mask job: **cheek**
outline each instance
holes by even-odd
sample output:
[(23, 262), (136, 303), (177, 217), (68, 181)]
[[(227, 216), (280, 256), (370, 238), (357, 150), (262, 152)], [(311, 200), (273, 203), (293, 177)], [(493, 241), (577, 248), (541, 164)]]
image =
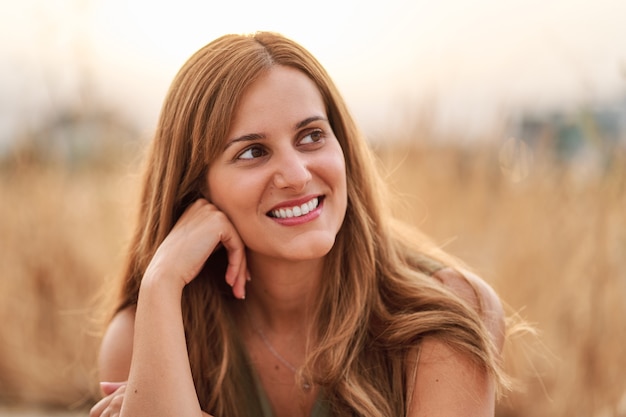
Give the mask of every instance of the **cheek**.
[[(342, 153), (340, 160), (337, 164), (336, 169), (337, 169), (336, 174), (337, 181), (340, 181), (340, 184), (338, 184), (339, 192), (341, 195), (341, 206), (342, 215), (344, 217), (347, 209), (348, 194), (347, 185), (347, 180), (345, 162)], [(343, 217), (342, 218), (343, 223)]]
[(226, 214), (233, 222), (239, 217), (241, 212), (256, 208), (258, 203), (259, 177), (252, 175), (234, 175), (231, 171), (214, 175), (210, 175), (208, 179), (208, 197), (211, 203)]
[(343, 154), (340, 150), (336, 152), (332, 157), (327, 159), (327, 163), (325, 164), (324, 171), (328, 181), (332, 183), (335, 187), (340, 188), (344, 190), (346, 189), (346, 168)]
[(231, 201), (237, 198), (236, 194), (232, 192), (228, 192), (228, 190), (233, 190), (233, 177), (223, 173), (219, 172), (216, 173), (210, 172), (207, 180), (208, 186), (207, 199), (222, 211), (226, 211), (231, 203)]
[(337, 215), (340, 215), (340, 211), (344, 215), (347, 205), (347, 185), (346, 168), (343, 154), (339, 147), (339, 151), (335, 150), (332, 154), (327, 155), (321, 159), (320, 159), (317, 173), (322, 180), (332, 191), (335, 210)]

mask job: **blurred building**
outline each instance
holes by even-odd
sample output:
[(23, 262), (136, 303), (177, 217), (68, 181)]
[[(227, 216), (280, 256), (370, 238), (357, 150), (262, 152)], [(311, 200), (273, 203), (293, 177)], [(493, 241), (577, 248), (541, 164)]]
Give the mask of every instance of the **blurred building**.
[(117, 112), (100, 106), (92, 106), (80, 107), (76, 106), (59, 109), (42, 118), (36, 127), (23, 130), (11, 143), (0, 159), (3, 164), (19, 163), (40, 164), (52, 164), (65, 166), (71, 168), (83, 165), (109, 163), (122, 159), (127, 160), (135, 156), (127, 153), (134, 153), (139, 137), (136, 127)]
[(542, 113), (524, 113), (513, 122), (511, 128), (511, 136), (526, 143), (534, 153), (552, 158), (555, 162), (565, 164), (580, 164), (601, 171), (610, 165), (616, 152), (626, 150), (626, 96), (620, 99), (612, 102), (593, 105), (581, 106), (572, 110), (558, 110)]

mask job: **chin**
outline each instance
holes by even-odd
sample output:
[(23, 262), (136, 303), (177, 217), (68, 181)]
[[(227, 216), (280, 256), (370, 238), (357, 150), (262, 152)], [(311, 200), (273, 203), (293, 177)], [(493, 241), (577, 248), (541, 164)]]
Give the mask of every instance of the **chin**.
[(319, 259), (325, 257), (331, 250), (334, 245), (334, 238), (333, 240), (310, 242), (305, 246), (295, 245), (288, 248), (286, 253), (283, 253), (283, 257), (289, 259), (296, 261), (301, 261)]
[(296, 259), (301, 261), (319, 259), (324, 257), (329, 254), (331, 249), (332, 249), (332, 245), (327, 247), (321, 247), (311, 248), (309, 251), (301, 253), (301, 255)]
[(312, 239), (310, 235), (305, 239), (303, 235), (302, 238), (290, 243), (287, 248), (282, 250), (280, 257), (296, 261), (302, 261), (318, 259), (325, 257), (332, 249), (335, 243), (335, 235), (330, 236), (316, 236)]

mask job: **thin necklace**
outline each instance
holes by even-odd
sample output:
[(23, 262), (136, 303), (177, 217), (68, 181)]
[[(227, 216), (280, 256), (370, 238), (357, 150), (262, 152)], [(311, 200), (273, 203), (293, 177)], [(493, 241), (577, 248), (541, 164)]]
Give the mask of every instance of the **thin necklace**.
[[(272, 355), (277, 359), (285, 366), (295, 374), (297, 373), (297, 368), (288, 361), (281, 355), (279, 354), (269, 341), (265, 334), (260, 327), (256, 326), (252, 320), (246, 307), (245, 311), (249, 321), (253, 329), (258, 335), (261, 339)], [(305, 379), (302, 384), (302, 389), (305, 391), (309, 391), (312, 385)]]

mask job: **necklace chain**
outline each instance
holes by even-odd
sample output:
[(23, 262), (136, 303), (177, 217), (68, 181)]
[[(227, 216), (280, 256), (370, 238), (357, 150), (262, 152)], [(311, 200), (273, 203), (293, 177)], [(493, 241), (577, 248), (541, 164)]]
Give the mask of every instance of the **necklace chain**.
[[(258, 335), (261, 339), (272, 355), (291, 371), (295, 374), (297, 373), (297, 368), (276, 351), (261, 328), (255, 325), (247, 309), (245, 309), (245, 312), (251, 325), (253, 329)], [(306, 391), (310, 390), (311, 384), (305, 379), (301, 387)]]
[(283, 356), (279, 354), (271, 344), (264, 333), (260, 328), (253, 325), (254, 330), (260, 337), (263, 342), (271, 353), (284, 365), (293, 372), (296, 373), (297, 371), (296, 367), (286, 360)]

